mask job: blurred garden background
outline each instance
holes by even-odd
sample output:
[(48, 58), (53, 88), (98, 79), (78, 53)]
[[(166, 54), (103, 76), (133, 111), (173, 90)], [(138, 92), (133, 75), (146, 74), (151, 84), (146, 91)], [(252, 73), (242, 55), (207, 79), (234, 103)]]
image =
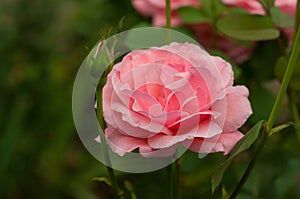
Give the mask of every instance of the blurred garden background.
[[(117, 27), (121, 18), (125, 16), (122, 31), (131, 28), (142, 22), (150, 22), (150, 19), (143, 18), (133, 8), (130, 0), (88, 0), (84, 1), (76, 0), (1, 0), (0, 5), (0, 88), (1, 92), (0, 103), (0, 198), (7, 199), (64, 199), (82, 199), (111, 198), (111, 188), (104, 183), (93, 180), (94, 177), (106, 176), (106, 171), (104, 166), (90, 155), (81, 142), (76, 132), (72, 116), (72, 89), (76, 74), (82, 62), (93, 46), (101, 37), (101, 29), (105, 30), (111, 27)], [(300, 198), (300, 138), (292, 128), (287, 128), (284, 133), (273, 136), (268, 142), (251, 176), (239, 198)], [(251, 60), (236, 67), (241, 75), (236, 81), (250, 86), (250, 98), (254, 112), (244, 129), (248, 129), (261, 119), (266, 119), (274, 102), (274, 68), (280, 53), (276, 41), (260, 42)], [(210, 175), (225, 158), (222, 154), (212, 154), (200, 160), (196, 154), (188, 152), (182, 161), (182, 190), (184, 198), (218, 198), (221, 193), (211, 194)], [(143, 199), (166, 198), (167, 179), (164, 169), (156, 172), (141, 174), (116, 173), (121, 181), (126, 180), (131, 182), (137, 197)], [(226, 189), (231, 191), (238, 181), (248, 162), (251, 151), (244, 153), (237, 158), (225, 174)], [(279, 123), (288, 120), (288, 104), (284, 103)]]

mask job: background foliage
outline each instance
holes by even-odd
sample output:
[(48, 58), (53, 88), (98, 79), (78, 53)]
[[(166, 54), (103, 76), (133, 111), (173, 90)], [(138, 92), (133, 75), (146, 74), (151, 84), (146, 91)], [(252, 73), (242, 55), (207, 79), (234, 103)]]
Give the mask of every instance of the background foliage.
[[(73, 82), (80, 64), (94, 44), (101, 36), (100, 28), (107, 29), (112, 26), (116, 26), (122, 17), (126, 16), (123, 29), (128, 29), (143, 21), (149, 22), (149, 19), (142, 18), (132, 7), (130, 0), (89, 0), (85, 1), (73, 0), (60, 1), (56, 0), (9, 0), (0, 2), (0, 127), (0, 198), (14, 199), (37, 198), (42, 199), (63, 198), (78, 199), (111, 198), (111, 189), (103, 183), (91, 180), (94, 177), (106, 175), (104, 166), (93, 158), (86, 150), (77, 135), (73, 122), (71, 108), (71, 98)], [(267, 143), (256, 167), (239, 198), (300, 198), (300, 136), (296, 134), (292, 128), (287, 128), (283, 133), (272, 136)], [(254, 113), (243, 130), (244, 132), (261, 119), (266, 119), (271, 109), (278, 83), (275, 79), (274, 71), (277, 59), (281, 55), (276, 41), (259, 42), (255, 52), (250, 61), (238, 66), (240, 74), (235, 83), (247, 84), (250, 90), (250, 98), (253, 107)], [(220, 196), (220, 190), (212, 197), (210, 179), (212, 173), (225, 157), (221, 154), (212, 154), (200, 160), (195, 153), (187, 153), (182, 162), (182, 174), (183, 198), (216, 198)], [(140, 174), (117, 173), (120, 180), (128, 180), (132, 183), (138, 198), (146, 199), (165, 198), (167, 183), (165, 170), (155, 172)], [(225, 181), (227, 191), (231, 191), (236, 184), (245, 168), (252, 150), (238, 156), (225, 174)], [(284, 102), (278, 123), (291, 120), (287, 102)]]

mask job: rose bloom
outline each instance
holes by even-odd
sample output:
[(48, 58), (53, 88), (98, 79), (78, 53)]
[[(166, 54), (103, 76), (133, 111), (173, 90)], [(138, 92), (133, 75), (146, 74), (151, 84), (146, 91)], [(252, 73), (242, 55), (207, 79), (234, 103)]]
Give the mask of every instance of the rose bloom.
[(108, 143), (114, 152), (121, 156), (138, 148), (140, 155), (147, 157), (164, 157), (173, 155), (179, 144), (195, 152), (200, 153), (224, 152), (224, 154), (228, 154), (232, 148), (244, 135), (236, 129), (243, 125), (252, 112), (248, 98), (248, 89), (243, 86), (233, 86), (233, 72), (230, 64), (219, 57), (211, 56), (197, 45), (186, 43), (173, 43), (165, 46), (133, 51), (126, 55), (121, 62), (115, 65), (107, 78), (107, 82), (103, 89), (103, 115), (108, 127), (104, 130)]
[[(258, 0), (246, 0), (248, 1), (242, 0), (222, 0), (223, 3), (229, 6), (242, 8), (246, 10), (250, 13), (252, 14), (256, 14), (265, 15), (265, 12)], [(297, 0), (275, 0), (274, 5), (275, 6), (277, 7), (283, 12), (294, 17), (295, 15), (297, 4)], [(290, 46), (292, 42), (293, 33), (294, 31), (292, 27), (282, 28), (283, 33), (285, 34), (289, 41)]]
[[(166, 22), (165, 0), (132, 0), (132, 4), (139, 13), (145, 16), (148, 16), (153, 18), (151, 23), (155, 26), (165, 26)], [(171, 15), (172, 21), (171, 19), (172, 26), (175, 26), (182, 25), (182, 23), (176, 11), (179, 7), (188, 6), (199, 6), (199, 1), (197, 0), (171, 0)]]

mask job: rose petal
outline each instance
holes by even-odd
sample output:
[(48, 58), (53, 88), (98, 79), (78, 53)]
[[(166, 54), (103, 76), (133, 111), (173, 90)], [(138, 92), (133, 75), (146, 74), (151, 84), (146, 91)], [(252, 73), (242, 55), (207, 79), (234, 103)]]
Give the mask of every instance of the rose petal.
[(107, 138), (108, 143), (113, 151), (121, 156), (123, 156), (125, 153), (130, 152), (137, 148), (146, 148), (148, 147), (145, 139), (141, 139), (129, 136), (124, 135), (120, 133), (120, 131), (116, 129), (109, 126), (105, 130), (105, 134)]
[(202, 139), (204, 138), (196, 138), (191, 141), (187, 141), (185, 145), (191, 150), (198, 153), (203, 153), (220, 152), (224, 152), (225, 155), (227, 155), (238, 141), (243, 137), (243, 134), (238, 131), (232, 131), (234, 132), (224, 133), (211, 138)]
[(234, 131), (235, 130), (245, 123), (248, 118), (252, 113), (252, 111), (250, 103), (247, 97), (248, 97), (249, 93), (247, 88), (243, 86), (236, 86), (229, 89), (228, 90), (229, 93), (226, 97), (226, 114), (225, 121), (223, 129), (226, 132)]
[(150, 147), (146, 148), (144, 147), (145, 148), (141, 147), (139, 150), (139, 153), (144, 157), (169, 157), (173, 155), (174, 154), (175, 154), (177, 147), (177, 145), (174, 145), (170, 147), (166, 147), (162, 149), (153, 149)]

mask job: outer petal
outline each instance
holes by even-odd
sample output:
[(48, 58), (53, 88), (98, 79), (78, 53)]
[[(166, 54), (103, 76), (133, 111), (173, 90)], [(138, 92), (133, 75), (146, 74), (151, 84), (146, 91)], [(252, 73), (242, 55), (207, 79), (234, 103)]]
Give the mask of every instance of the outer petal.
[(111, 106), (113, 91), (113, 87), (111, 81), (111, 74), (109, 74), (107, 80), (107, 82), (103, 88), (102, 100), (103, 114), (105, 120), (108, 124), (112, 125), (114, 122), (113, 114), (112, 111)]
[(235, 131), (227, 133), (223, 133), (212, 138), (202, 139), (204, 138), (196, 138), (191, 142), (190, 140), (190, 143), (186, 144), (190, 150), (191, 150), (198, 153), (205, 153), (220, 152), (224, 152), (225, 155), (227, 155), (238, 141), (243, 137), (243, 134), (238, 131)]
[(219, 138), (219, 139), (212, 152), (224, 152), (225, 155), (227, 155), (235, 145), (244, 135), (240, 132), (236, 130), (236, 131), (231, 132), (227, 133), (222, 133)]
[(134, 137), (124, 135), (120, 133), (120, 131), (110, 126), (105, 129), (105, 134), (108, 140), (108, 142), (112, 150), (113, 151), (121, 156), (123, 156), (125, 153), (130, 152), (137, 148), (148, 148), (147, 144), (145, 139), (134, 138)]
[(166, 147), (162, 149), (156, 150), (157, 149), (153, 149), (150, 147), (146, 148), (142, 148), (142, 146), (139, 150), (139, 153), (144, 157), (169, 157), (174, 154), (175, 154), (176, 150), (178, 146), (176, 145), (174, 145), (170, 147)]
[[(178, 134), (174, 135), (167, 135), (160, 133), (148, 138), (148, 145), (152, 147), (152, 148), (159, 149), (167, 147), (170, 147), (174, 145), (186, 141), (184, 140), (189, 140), (194, 138), (196, 139), (195, 140), (199, 139), (208, 138), (213, 138), (220, 134), (222, 130), (218, 125), (214, 123), (204, 122), (199, 126), (195, 125), (186, 131), (183, 131), (186, 133), (179, 132)], [(179, 128), (179, 131), (181, 131), (181, 128)], [(199, 138), (195, 138), (196, 137), (200, 137)]]
[(224, 87), (232, 86), (233, 84), (234, 75), (232, 70), (232, 66), (226, 61), (219, 57), (213, 56), (212, 55), (212, 60), (213, 60), (215, 64), (218, 68), (220, 72), (220, 74), (222, 78)]
[(233, 131), (237, 129), (243, 125), (251, 114), (252, 114), (252, 111), (250, 103), (247, 97), (248, 97), (249, 93), (247, 88), (243, 86), (236, 86), (228, 89), (227, 90), (228, 94), (226, 97), (226, 110), (225, 123), (223, 129), (223, 131), (228, 132)]

